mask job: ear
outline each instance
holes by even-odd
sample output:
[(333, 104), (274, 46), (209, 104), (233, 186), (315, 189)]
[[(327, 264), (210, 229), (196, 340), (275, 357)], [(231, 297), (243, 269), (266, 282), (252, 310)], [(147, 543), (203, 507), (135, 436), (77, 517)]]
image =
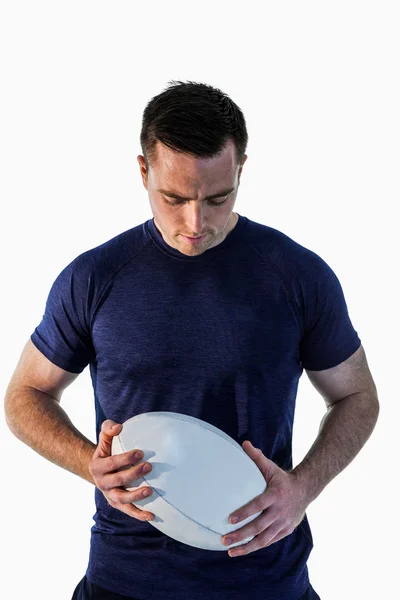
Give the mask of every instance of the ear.
[(148, 190), (148, 173), (145, 162), (144, 158), (142, 155), (138, 155), (137, 158), (140, 168), (140, 172), (145, 189)]
[(240, 167), (238, 175), (238, 185), (240, 185), (240, 179), (244, 163), (245, 163), (248, 157), (247, 155), (244, 155), (243, 161)]

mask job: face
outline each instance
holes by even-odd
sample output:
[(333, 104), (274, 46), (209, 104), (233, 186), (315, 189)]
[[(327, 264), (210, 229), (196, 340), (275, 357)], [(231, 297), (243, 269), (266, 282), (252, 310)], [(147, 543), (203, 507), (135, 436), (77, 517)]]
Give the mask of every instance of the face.
[[(167, 244), (185, 254), (191, 256), (198, 255), (222, 242), (238, 221), (238, 215), (232, 212), (237, 196), (242, 168), (247, 157), (246, 155), (241, 166), (236, 164), (234, 143), (230, 140), (220, 156), (206, 159), (194, 158), (185, 154), (178, 153), (157, 142), (157, 165), (147, 171), (143, 156), (137, 157), (144, 186), (148, 192), (155, 225)], [(194, 243), (190, 242), (185, 236), (192, 237), (205, 236)]]

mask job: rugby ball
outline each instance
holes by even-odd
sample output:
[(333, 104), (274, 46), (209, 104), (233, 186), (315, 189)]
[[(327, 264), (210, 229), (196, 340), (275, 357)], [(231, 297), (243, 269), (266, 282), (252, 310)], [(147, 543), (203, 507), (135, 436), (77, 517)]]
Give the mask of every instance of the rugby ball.
[(143, 460), (152, 464), (152, 472), (133, 481), (126, 489), (132, 490), (138, 487), (151, 486), (153, 491), (150, 497), (133, 502), (136, 507), (152, 512), (155, 518), (149, 523), (168, 536), (180, 542), (198, 548), (210, 550), (225, 550), (249, 542), (254, 535), (229, 546), (223, 545), (221, 537), (229, 532), (239, 529), (259, 516), (259, 512), (236, 524), (231, 524), (228, 520), (231, 514), (265, 491), (267, 487), (265, 479), (258, 467), (238, 443), (220, 429), (200, 419), (180, 413), (157, 411), (139, 414), (124, 422), (122, 432), (113, 438), (111, 454), (118, 454), (139, 448), (144, 454)]

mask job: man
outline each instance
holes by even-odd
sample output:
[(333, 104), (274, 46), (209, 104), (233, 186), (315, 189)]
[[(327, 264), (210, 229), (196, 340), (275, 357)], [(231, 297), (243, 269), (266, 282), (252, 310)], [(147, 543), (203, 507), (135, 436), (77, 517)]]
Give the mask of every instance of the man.
[[(307, 561), (313, 545), (305, 510), (331, 480), (351, 462), (371, 434), (379, 412), (377, 393), (359, 337), (350, 321), (342, 289), (336, 276), (323, 259), (280, 232), (233, 212), (246, 155), (247, 135), (243, 113), (224, 93), (204, 84), (178, 82), (150, 101), (144, 112), (141, 140), (143, 155), (137, 157), (154, 218), (126, 231), (77, 257), (59, 274), (50, 291), (43, 319), (28, 341), (8, 387), (5, 402), (8, 425), (14, 434), (48, 459), (95, 484), (96, 511), (87, 573), (74, 591), (73, 599), (239, 600), (309, 600), (319, 598), (308, 580)], [(123, 485), (142, 475), (143, 461), (130, 452), (111, 458), (111, 439), (121, 431), (121, 424), (133, 415), (153, 411), (174, 411), (206, 420), (238, 441), (262, 472), (268, 484), (266, 492), (235, 512), (242, 520), (262, 510), (261, 516), (223, 540), (227, 546), (254, 535), (250, 542), (225, 553), (197, 549), (169, 538), (146, 521), (153, 515), (132, 505), (139, 491), (126, 491)], [(318, 434), (305, 458), (292, 469), (292, 429), (298, 381), (304, 369), (328, 407)], [(96, 405), (96, 446), (76, 429), (60, 406), (61, 393), (89, 364)], [(206, 489), (203, 496), (212, 498), (213, 489)]]

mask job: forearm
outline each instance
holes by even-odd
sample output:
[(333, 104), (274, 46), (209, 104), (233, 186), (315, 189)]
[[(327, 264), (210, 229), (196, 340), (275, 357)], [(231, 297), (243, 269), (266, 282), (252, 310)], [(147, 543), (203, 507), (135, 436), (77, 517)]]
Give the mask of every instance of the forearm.
[(305, 457), (292, 471), (296, 476), (303, 489), (308, 504), (315, 499), (332, 479), (348, 466), (358, 453), (370, 436), (375, 426), (379, 411), (379, 405), (377, 397), (367, 393), (357, 393), (349, 396), (329, 407), (321, 422), (319, 433), (314, 443)]
[(48, 460), (94, 484), (93, 479), (88, 469), (89, 464), (96, 446), (75, 428), (68, 416), (56, 399), (34, 388), (25, 387), (13, 391), (5, 400), (5, 413), (8, 426), (15, 436)]

